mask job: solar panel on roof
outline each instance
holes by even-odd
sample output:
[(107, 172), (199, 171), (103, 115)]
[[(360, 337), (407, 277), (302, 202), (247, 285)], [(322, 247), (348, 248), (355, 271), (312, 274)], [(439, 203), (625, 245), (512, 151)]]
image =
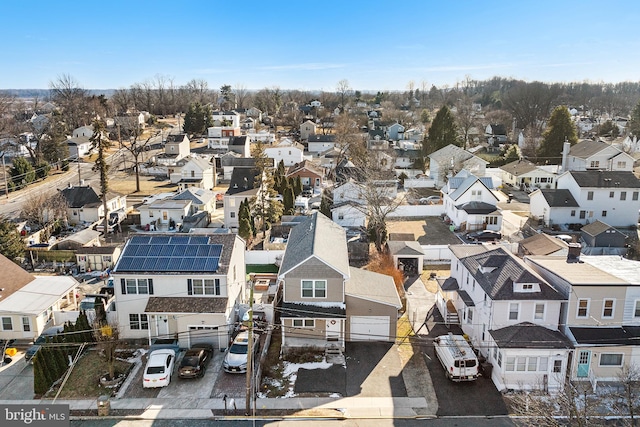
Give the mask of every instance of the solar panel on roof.
[(156, 266), (156, 270), (159, 271), (170, 271), (170, 266), (171, 258), (165, 257), (161, 257), (157, 259)]
[(209, 237), (207, 236), (191, 236), (189, 242), (189, 244), (203, 245), (207, 245), (209, 241)]
[(180, 271), (193, 271), (193, 267), (195, 259), (195, 258), (190, 257), (188, 258), (183, 258), (180, 267)]
[(170, 271), (181, 271), (180, 264), (181, 266), (182, 259), (180, 258), (169, 258), (169, 260), (167, 264), (167, 270)]
[(152, 245), (150, 248), (148, 256), (159, 256), (163, 247), (164, 246), (158, 245)]
[(195, 258), (194, 261), (193, 266), (193, 270), (196, 271), (206, 271), (206, 264), (207, 258)]
[(153, 257), (149, 257), (144, 259), (142, 266), (145, 271), (150, 271), (155, 269), (155, 264), (156, 266), (157, 259)]
[(133, 236), (131, 239), (130, 244), (148, 244), (150, 240), (150, 236)]
[(173, 245), (172, 244), (173, 248), (172, 256), (176, 257), (181, 257), (185, 255), (186, 247), (187, 246), (181, 245)]
[(144, 257), (148, 256), (151, 246), (147, 245), (140, 245), (137, 249), (135, 255), (137, 257)]
[(132, 261), (131, 266), (129, 269), (131, 271), (144, 271), (143, 264), (144, 258), (132, 257)]
[(161, 246), (161, 256), (172, 256), (173, 251), (175, 247), (174, 245), (170, 245), (169, 244)]
[(125, 257), (121, 258), (118, 264), (118, 269), (121, 270), (129, 270), (133, 261), (133, 257)]
[(197, 253), (196, 256), (199, 257), (208, 257), (209, 251), (209, 247), (206, 245), (198, 245), (197, 249)]
[(198, 250), (198, 246), (196, 245), (188, 245), (190, 246), (185, 246), (185, 256), (193, 257), (197, 255)]
[(171, 244), (177, 244), (184, 245), (189, 244), (189, 236), (171, 236)]
[(170, 242), (171, 236), (152, 236), (150, 244), (157, 244), (162, 245), (166, 244)]
[(213, 272), (218, 270), (219, 258), (206, 258), (205, 269), (205, 271), (211, 271)]
[(222, 249), (222, 245), (218, 244), (214, 244), (209, 247), (209, 257), (220, 257), (221, 255)]

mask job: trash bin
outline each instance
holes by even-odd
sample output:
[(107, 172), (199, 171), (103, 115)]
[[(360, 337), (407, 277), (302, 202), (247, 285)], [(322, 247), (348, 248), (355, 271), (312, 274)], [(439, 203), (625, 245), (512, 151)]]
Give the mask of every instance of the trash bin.
[(483, 376), (489, 379), (491, 379), (493, 366), (491, 363), (485, 362), (480, 365), (482, 372)]
[(98, 410), (98, 416), (108, 416), (110, 412), (110, 396), (108, 395), (103, 395), (98, 398), (97, 402)]

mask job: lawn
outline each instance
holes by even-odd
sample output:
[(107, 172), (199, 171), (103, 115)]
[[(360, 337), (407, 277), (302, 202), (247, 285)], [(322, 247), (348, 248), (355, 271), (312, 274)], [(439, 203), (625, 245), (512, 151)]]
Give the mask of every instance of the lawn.
[[(67, 399), (97, 398), (102, 395), (110, 394), (113, 390), (100, 386), (100, 377), (107, 372), (107, 367), (104, 359), (97, 350), (88, 350), (78, 361), (58, 398)], [(116, 373), (128, 373), (132, 364), (127, 362), (118, 360), (116, 363)]]

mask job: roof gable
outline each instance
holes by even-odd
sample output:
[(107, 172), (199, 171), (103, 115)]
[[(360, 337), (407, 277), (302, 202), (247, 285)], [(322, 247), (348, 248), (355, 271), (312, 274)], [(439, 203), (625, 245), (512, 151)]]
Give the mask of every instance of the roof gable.
[(0, 278), (0, 301), (4, 300), (9, 296), (29, 283), (36, 279), (35, 277), (7, 258), (4, 255), (0, 254), (0, 271), (2, 271)]
[(80, 186), (78, 187), (68, 187), (62, 190), (61, 191), (61, 195), (66, 199), (67, 203), (70, 208), (78, 208), (86, 206), (92, 204), (100, 203), (101, 199), (93, 188), (89, 186)]
[(235, 167), (232, 172), (232, 174), (228, 190), (225, 194), (231, 195), (254, 189), (255, 182), (255, 178), (258, 176), (259, 172), (256, 168), (239, 167)]

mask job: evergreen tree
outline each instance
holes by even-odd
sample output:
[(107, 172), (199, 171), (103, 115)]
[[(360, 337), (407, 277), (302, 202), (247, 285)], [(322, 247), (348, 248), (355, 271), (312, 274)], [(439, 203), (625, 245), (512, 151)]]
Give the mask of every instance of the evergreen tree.
[(640, 100), (636, 105), (631, 113), (631, 116), (629, 121), (627, 127), (629, 133), (636, 137), (640, 137)]
[(283, 176), (285, 176), (286, 171), (284, 163), (285, 162), (281, 159), (279, 163), (278, 164), (276, 174), (282, 177)]
[(542, 142), (538, 148), (537, 153), (539, 163), (558, 164), (561, 162), (564, 141), (568, 141), (571, 145), (576, 144), (578, 140), (576, 128), (571, 119), (571, 116), (566, 106), (559, 106), (554, 109), (548, 122), (547, 127), (543, 134), (543, 138)]
[(303, 190), (303, 186), (302, 184), (301, 177), (299, 176), (297, 176), (294, 181), (293, 189), (294, 193), (294, 196), (297, 197), (302, 194)]
[(285, 190), (283, 196), (284, 215), (292, 215), (294, 212), (295, 200), (294, 193), (292, 188), (288, 186)]
[(25, 252), (25, 243), (18, 232), (14, 223), (13, 223), (4, 217), (0, 216), (0, 254), (4, 255), (7, 258), (15, 262), (19, 262), (19, 258), (23, 257)]
[(51, 382), (48, 382), (46, 375), (47, 371), (43, 365), (42, 359), (40, 356), (39, 352), (33, 358), (34, 385), (34, 394), (38, 395), (42, 395), (47, 392), (50, 387)]
[(450, 144), (458, 146), (462, 146), (461, 141), (458, 135), (458, 130), (455, 119), (449, 108), (445, 104), (437, 113), (428, 132), (423, 148), (424, 154), (427, 155), (432, 153)]
[(97, 157), (94, 165), (92, 169), (99, 173), (100, 191), (101, 192), (100, 196), (102, 200), (104, 213), (103, 220), (104, 234), (108, 234), (108, 226), (109, 212), (107, 202), (107, 195), (109, 188), (109, 177), (108, 177), (110, 166), (107, 160), (108, 155), (107, 151), (111, 146), (111, 141), (103, 136), (106, 128), (105, 122), (98, 120), (94, 120), (93, 125), (93, 133), (90, 139), (92, 144), (92, 148), (97, 149)]
[(43, 179), (47, 177), (51, 169), (51, 166), (45, 160), (41, 160), (36, 163), (35, 171), (37, 180), (38, 179)]
[(251, 228), (251, 224), (249, 218), (243, 217), (239, 219), (239, 222), (238, 235), (246, 241), (249, 242), (250, 239), (252, 235)]
[(12, 160), (13, 166), (10, 170), (11, 180), (14, 184), (17, 189), (22, 188), (28, 184), (34, 181), (36, 177), (35, 171), (30, 161), (23, 157), (17, 157)]

